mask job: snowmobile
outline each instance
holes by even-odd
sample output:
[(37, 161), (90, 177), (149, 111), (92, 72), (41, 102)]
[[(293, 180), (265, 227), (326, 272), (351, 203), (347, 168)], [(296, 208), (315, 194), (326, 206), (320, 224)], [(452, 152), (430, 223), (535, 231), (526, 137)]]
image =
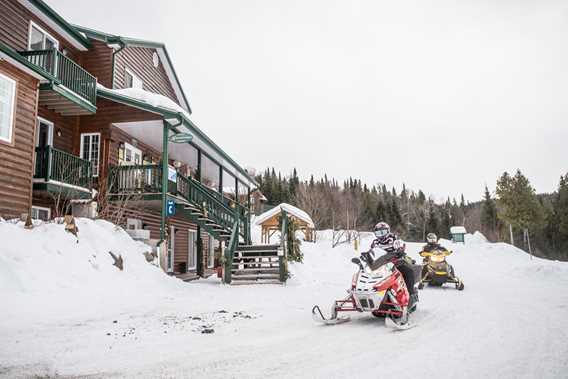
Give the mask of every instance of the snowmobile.
[(418, 288), (423, 290), (425, 283), (427, 283), (432, 286), (441, 286), (446, 283), (454, 283), (456, 287), (460, 291), (464, 289), (464, 283), (455, 275), (453, 267), (447, 263), (446, 258), (448, 255), (452, 254), (452, 251), (438, 249), (431, 251), (423, 251), (418, 254), (424, 258), (422, 273), (422, 276), (419, 283)]
[[(360, 258), (355, 257), (350, 261), (358, 266), (357, 272), (353, 275), (351, 288), (347, 290), (348, 296), (341, 300), (337, 300), (332, 304), (330, 317), (325, 317), (319, 306), (315, 305), (312, 309), (312, 316), (314, 321), (330, 325), (346, 322), (351, 319), (347, 316), (338, 316), (344, 312), (366, 312), (378, 317), (384, 317), (386, 325), (398, 329), (407, 329), (415, 325), (410, 322), (409, 314), (415, 311), (418, 300), (417, 293), (411, 297), (402, 274), (396, 267), (403, 260), (410, 259), (402, 253), (388, 253), (376, 247), (373, 251), (362, 253)], [(376, 261), (373, 256), (380, 256)]]

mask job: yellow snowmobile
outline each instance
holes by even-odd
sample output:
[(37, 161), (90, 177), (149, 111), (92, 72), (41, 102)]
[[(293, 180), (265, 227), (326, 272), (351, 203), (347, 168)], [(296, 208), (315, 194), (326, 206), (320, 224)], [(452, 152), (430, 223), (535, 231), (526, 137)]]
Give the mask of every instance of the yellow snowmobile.
[(454, 283), (456, 287), (460, 291), (464, 289), (464, 283), (455, 275), (453, 267), (447, 263), (446, 258), (449, 255), (453, 252), (442, 248), (440, 249), (434, 249), (431, 251), (423, 251), (418, 254), (424, 258), (421, 279), (418, 286), (419, 289), (423, 289), (426, 282), (427, 284), (434, 286), (441, 286), (446, 283)]

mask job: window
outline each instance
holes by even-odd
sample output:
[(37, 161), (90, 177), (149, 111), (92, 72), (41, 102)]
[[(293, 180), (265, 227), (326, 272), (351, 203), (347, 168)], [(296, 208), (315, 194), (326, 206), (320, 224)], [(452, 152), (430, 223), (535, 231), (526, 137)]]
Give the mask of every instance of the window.
[(15, 97), (16, 87), (16, 82), (12, 79), (0, 74), (0, 140), (10, 143), (12, 142), (12, 137), (14, 118)]
[(93, 176), (96, 177), (99, 175), (99, 165), (100, 143), (100, 133), (86, 133), (81, 135), (81, 147), (80, 154), (81, 158), (90, 161), (92, 164), (92, 168)]
[(135, 88), (142, 89), (143, 87), (143, 81), (131, 71), (127, 68), (125, 70), (125, 88)]
[(44, 30), (33, 22), (30, 23), (28, 46), (28, 50), (36, 50), (57, 49), (59, 45), (58, 41), (50, 35)]
[(235, 200), (236, 198), (236, 181), (235, 177), (225, 170), (223, 170), (222, 185), (223, 183), (223, 195), (230, 199)]
[(201, 163), (201, 171), (202, 169), (201, 179), (202, 183), (213, 190), (218, 191), (219, 189), (219, 179), (220, 173), (219, 166), (213, 161), (206, 156), (207, 155), (202, 154)]
[(127, 143), (124, 143), (124, 158), (121, 163), (125, 165), (141, 165), (142, 163), (142, 151), (139, 149)]
[(197, 251), (196, 247), (197, 237), (197, 231), (195, 230), (189, 230), (188, 233), (188, 270), (192, 270), (196, 269), (197, 263)]
[(34, 219), (46, 221), (49, 221), (51, 217), (51, 212), (50, 208), (34, 206), (32, 206), (31, 211), (31, 218)]

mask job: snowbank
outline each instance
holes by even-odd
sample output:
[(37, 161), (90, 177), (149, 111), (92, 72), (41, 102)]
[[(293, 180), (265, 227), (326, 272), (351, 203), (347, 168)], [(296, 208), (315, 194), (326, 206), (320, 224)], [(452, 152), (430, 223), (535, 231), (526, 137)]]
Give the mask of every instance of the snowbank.
[[(79, 229), (78, 238), (66, 231), (64, 224), (48, 223), (40, 223), (30, 230), (25, 229), (21, 223), (0, 222), (0, 240), (2, 244), (0, 251), (0, 296), (5, 304), (11, 304), (7, 309), (15, 315), (25, 315), (40, 303), (49, 304), (48, 309), (65, 308), (71, 312), (79, 311), (82, 306), (90, 306), (100, 301), (113, 304), (123, 303), (127, 299), (143, 299), (149, 296), (163, 295), (169, 290), (177, 288), (179, 281), (169, 277), (159, 268), (147, 262), (143, 253), (151, 250), (147, 245), (133, 240), (121, 229), (108, 222), (101, 220), (95, 221), (77, 218), (76, 223)], [(123, 272), (114, 266), (110, 251), (117, 255), (121, 255), (124, 261)]]

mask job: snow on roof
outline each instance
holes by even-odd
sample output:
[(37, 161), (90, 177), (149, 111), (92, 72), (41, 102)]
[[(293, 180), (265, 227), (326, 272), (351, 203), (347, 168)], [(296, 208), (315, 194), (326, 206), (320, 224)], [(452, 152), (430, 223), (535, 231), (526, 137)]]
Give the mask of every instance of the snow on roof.
[(315, 226), (310, 216), (304, 211), (296, 207), (286, 203), (281, 203), (281, 204), (264, 213), (263, 213), (256, 218), (256, 224), (258, 225), (278, 214), (282, 211), (284, 211), (297, 218), (307, 223), (309, 227), (314, 228)]
[(464, 226), (452, 226), (450, 229), (450, 233), (453, 234), (466, 234), (467, 232)]
[(189, 119), (190, 115), (187, 111), (171, 99), (163, 95), (136, 88), (112, 89), (107, 88), (99, 83), (96, 85), (103, 90), (123, 96), (130, 97), (130, 98), (144, 102), (151, 106), (161, 108), (171, 112), (182, 113)]

